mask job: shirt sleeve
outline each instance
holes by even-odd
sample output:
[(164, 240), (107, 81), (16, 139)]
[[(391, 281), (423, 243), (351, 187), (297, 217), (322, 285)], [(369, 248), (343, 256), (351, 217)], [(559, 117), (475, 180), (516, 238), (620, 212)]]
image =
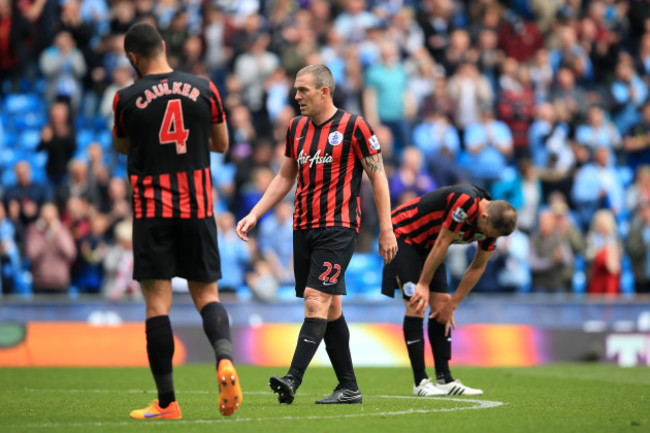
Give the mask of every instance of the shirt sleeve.
[(209, 86), (211, 109), (211, 123), (220, 123), (225, 122), (225, 113), (223, 109), (222, 103), (219, 92), (215, 84), (210, 80)]
[(492, 251), (495, 249), (496, 245), (497, 238), (487, 238), (483, 240), (478, 242), (478, 247), (485, 251)]
[(363, 117), (359, 116), (356, 121), (353, 134), (352, 144), (354, 147), (355, 153), (360, 160), (368, 156), (381, 153), (381, 147), (379, 141), (372, 128)]
[(114, 122), (113, 131), (113, 135), (119, 138), (123, 138), (127, 137), (127, 133), (123, 121), (123, 114), (120, 102), (120, 92), (116, 92), (113, 101)]
[(442, 226), (453, 232), (458, 233), (463, 224), (470, 223), (476, 219), (478, 208), (478, 200), (465, 193), (452, 193), (448, 200), (448, 204), (444, 221)]
[(295, 118), (290, 121), (285, 138), (285, 156), (292, 159), (297, 159), (294, 150), (293, 141), (294, 143), (294, 135), (292, 131), (296, 129), (293, 126), (295, 122)]

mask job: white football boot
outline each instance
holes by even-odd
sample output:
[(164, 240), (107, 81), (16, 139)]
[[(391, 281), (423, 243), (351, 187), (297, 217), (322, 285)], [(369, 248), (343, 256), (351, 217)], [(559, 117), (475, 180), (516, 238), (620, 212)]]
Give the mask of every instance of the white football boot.
[(483, 391), (479, 389), (474, 389), (462, 384), (459, 379), (451, 382), (444, 384), (446, 383), (436, 382), (435, 387), (443, 391), (448, 395), (482, 395)]
[(420, 384), (416, 386), (415, 384), (413, 387), (413, 394), (416, 396), (438, 396), (447, 395), (447, 391), (440, 389), (432, 383), (430, 378), (426, 378), (421, 380)]

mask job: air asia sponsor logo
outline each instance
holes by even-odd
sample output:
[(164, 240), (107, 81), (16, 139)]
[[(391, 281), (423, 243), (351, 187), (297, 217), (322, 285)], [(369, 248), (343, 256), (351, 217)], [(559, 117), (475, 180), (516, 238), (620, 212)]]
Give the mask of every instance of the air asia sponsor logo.
[(301, 150), (300, 154), (298, 155), (297, 162), (299, 166), (308, 163), (310, 168), (315, 164), (331, 164), (333, 160), (332, 155), (325, 153), (322, 157), (320, 149), (312, 156), (304, 154), (304, 150)]

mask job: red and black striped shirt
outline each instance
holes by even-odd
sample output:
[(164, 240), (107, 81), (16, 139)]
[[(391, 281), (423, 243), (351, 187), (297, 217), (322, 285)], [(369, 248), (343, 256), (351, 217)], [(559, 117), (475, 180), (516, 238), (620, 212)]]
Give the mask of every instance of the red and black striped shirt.
[(430, 251), (442, 227), (456, 233), (456, 239), (452, 242), (460, 244), (478, 241), (479, 247), (486, 251), (492, 251), (495, 247), (496, 238), (487, 238), (484, 233), (479, 232), (476, 224), (480, 200), (484, 198), (490, 200), (491, 196), (488, 192), (474, 185), (464, 184), (445, 187), (429, 192), (402, 205), (393, 210), (391, 219), (396, 237), (401, 238), (406, 242), (424, 251)]
[(117, 92), (113, 104), (115, 120), (113, 134), (121, 138), (128, 137), (130, 141), (127, 166), (129, 180), (133, 190), (133, 206), (135, 218), (204, 218), (213, 216), (212, 187), (210, 165), (210, 142), (211, 124), (226, 121), (218, 90), (211, 81), (188, 74), (174, 71), (170, 73), (145, 76), (132, 85)]
[(362, 158), (380, 153), (380, 145), (371, 127), (361, 116), (352, 114), (339, 109), (330, 119), (320, 125), (314, 124), (308, 117), (299, 116), (291, 120), (286, 137), (286, 156), (296, 160), (298, 168), (298, 177), (295, 198), (294, 229), (320, 228), (338, 226), (353, 228), (358, 232), (360, 224), (361, 209), (359, 196), (363, 169), (361, 162)]

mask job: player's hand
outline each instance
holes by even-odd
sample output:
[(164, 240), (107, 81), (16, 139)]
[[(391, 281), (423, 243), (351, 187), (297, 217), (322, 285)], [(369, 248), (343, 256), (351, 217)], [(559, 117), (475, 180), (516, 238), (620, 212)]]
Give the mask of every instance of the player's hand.
[(416, 291), (409, 301), (410, 306), (415, 309), (415, 312), (419, 315), (423, 315), (428, 305), (429, 297), (429, 287), (428, 287), (419, 283), (416, 286)]
[(384, 265), (390, 263), (394, 258), (397, 253), (398, 249), (396, 238), (392, 229), (380, 232), (378, 242), (379, 250), (378, 255), (383, 256)]
[(237, 235), (244, 241), (248, 242), (248, 238), (247, 234), (251, 229), (255, 227), (257, 223), (257, 218), (253, 215), (249, 214), (238, 222), (236, 229)]
[(429, 318), (434, 319), (440, 323), (445, 325), (445, 336), (449, 336), (450, 325), (453, 330), (457, 329), (456, 328), (454, 317), (454, 312), (455, 308), (450, 299), (447, 302), (441, 305), (434, 311), (430, 314)]

